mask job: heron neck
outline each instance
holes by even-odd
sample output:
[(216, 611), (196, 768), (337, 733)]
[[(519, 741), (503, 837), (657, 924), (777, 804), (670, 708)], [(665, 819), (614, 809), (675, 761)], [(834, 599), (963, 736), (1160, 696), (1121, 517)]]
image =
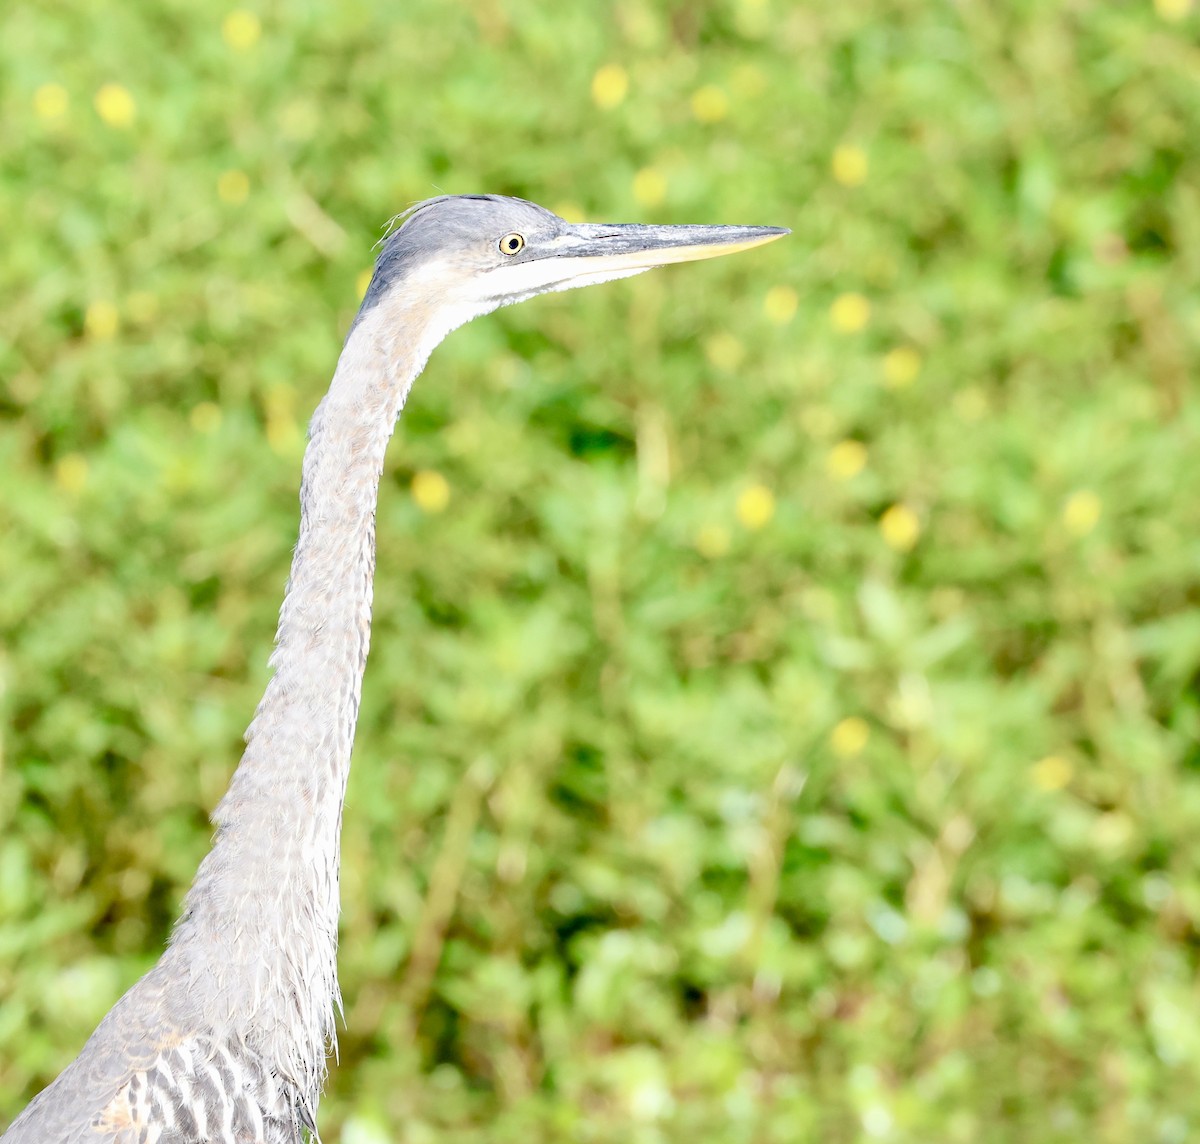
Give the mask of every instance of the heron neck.
[(344, 348), (331, 387), (313, 417), (303, 465), (300, 529), (271, 659), (273, 674), (246, 735), (246, 750), (214, 817), (217, 835), (188, 895), (169, 955), (184, 962), (189, 987), (220, 1020), (240, 1026), (223, 1030), (257, 1049), (315, 1105), (334, 1031), (334, 1008), (340, 1004), (336, 972), (341, 817), (369, 642), (375, 553), (374, 520), (386, 447), (413, 379), (429, 353), (419, 338), (404, 347), (383, 335), (396, 316), (380, 312), (358, 321)]

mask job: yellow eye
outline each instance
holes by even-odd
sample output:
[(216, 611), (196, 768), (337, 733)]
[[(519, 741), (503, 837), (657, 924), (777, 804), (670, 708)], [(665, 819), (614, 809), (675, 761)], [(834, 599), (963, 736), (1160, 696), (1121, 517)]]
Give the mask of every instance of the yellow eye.
[(525, 239), (520, 233), (512, 232), (501, 238), (499, 244), (499, 248), (502, 253), (509, 256), (515, 255), (521, 251), (525, 245)]

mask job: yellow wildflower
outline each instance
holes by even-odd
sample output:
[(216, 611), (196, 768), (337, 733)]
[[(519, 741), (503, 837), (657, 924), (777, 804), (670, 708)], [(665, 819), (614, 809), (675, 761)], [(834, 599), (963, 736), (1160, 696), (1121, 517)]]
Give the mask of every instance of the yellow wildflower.
[(793, 287), (786, 285), (777, 285), (770, 288), (767, 292), (764, 299), (764, 311), (768, 319), (773, 323), (782, 325), (790, 321), (796, 314), (798, 307), (798, 293)]
[(627, 96), (629, 85), (629, 78), (624, 68), (616, 64), (607, 64), (598, 69), (592, 79), (591, 92), (594, 103), (604, 111), (617, 107)]
[(411, 494), (418, 507), (427, 514), (435, 514), (443, 512), (449, 503), (451, 493), (449, 485), (444, 476), (433, 470), (420, 470), (414, 474), (411, 484)]
[(843, 144), (834, 149), (831, 161), (831, 170), (836, 182), (847, 187), (856, 187), (862, 184), (867, 178), (869, 163), (867, 153), (860, 147), (849, 144)]
[(922, 359), (916, 350), (907, 346), (900, 346), (891, 350), (884, 356), (882, 366), (885, 383), (890, 387), (895, 389), (906, 388), (914, 382), (920, 371)]
[(830, 746), (834, 754), (840, 758), (847, 759), (857, 756), (863, 751), (869, 741), (870, 729), (865, 720), (855, 715), (843, 719), (834, 727), (830, 735)]
[(88, 464), (86, 458), (77, 453), (69, 453), (60, 458), (55, 465), (55, 479), (58, 486), (66, 492), (72, 494), (80, 494), (86, 485), (88, 476)]
[(867, 450), (864, 444), (856, 440), (848, 439), (838, 442), (829, 452), (826, 463), (827, 470), (832, 477), (839, 480), (848, 480), (859, 474), (867, 464)]
[(84, 327), (88, 336), (97, 341), (111, 341), (118, 333), (120, 326), (120, 316), (116, 306), (109, 301), (99, 300), (89, 304), (85, 312)]
[(691, 97), (692, 114), (699, 123), (714, 124), (726, 118), (729, 110), (729, 100), (727, 94), (719, 87), (710, 84), (699, 88)]
[(1038, 789), (1049, 792), (1063, 789), (1071, 780), (1073, 773), (1073, 767), (1067, 759), (1057, 755), (1049, 755), (1036, 762), (1031, 769), (1032, 781)]
[(1073, 537), (1082, 537), (1092, 532), (1098, 523), (1102, 513), (1102, 501), (1094, 491), (1085, 489), (1074, 492), (1067, 500), (1064, 506), (1062, 517), (1065, 528)]
[(105, 83), (97, 92), (94, 99), (95, 108), (101, 119), (110, 126), (121, 129), (129, 128), (136, 119), (137, 111), (135, 100), (126, 87), (116, 83)]
[(920, 535), (920, 523), (914, 510), (899, 502), (887, 509), (879, 520), (879, 527), (884, 539), (888, 546), (899, 552), (907, 552), (914, 547)]
[(776, 504), (774, 495), (770, 489), (761, 484), (755, 484), (745, 489), (739, 496), (736, 506), (736, 514), (741, 524), (750, 531), (760, 530), (770, 522), (775, 513)]
[(217, 189), (218, 197), (224, 202), (231, 205), (237, 205), (242, 203), (247, 199), (250, 189), (250, 182), (248, 176), (242, 171), (235, 168), (222, 172), (217, 181)]
[(704, 341), (704, 350), (707, 360), (715, 367), (727, 372), (733, 372), (741, 364), (745, 354), (745, 347), (737, 337), (728, 331), (719, 331)]
[(1154, 4), (1157, 14), (1166, 21), (1174, 23), (1182, 22), (1189, 14), (1193, 6), (1193, 0), (1154, 0)]
[(253, 48), (258, 42), (261, 36), (261, 21), (257, 15), (244, 9), (237, 9), (228, 13), (222, 22), (221, 31), (225, 43), (235, 51), (245, 52)]
[(870, 304), (867, 298), (860, 293), (850, 292), (837, 296), (830, 309), (830, 319), (837, 332), (848, 333), (860, 332), (867, 324), (870, 316)]

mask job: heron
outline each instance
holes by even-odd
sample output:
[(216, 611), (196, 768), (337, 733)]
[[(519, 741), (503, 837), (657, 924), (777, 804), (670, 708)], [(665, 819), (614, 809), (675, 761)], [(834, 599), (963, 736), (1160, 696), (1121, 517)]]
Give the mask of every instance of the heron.
[(488, 194), (434, 197), (408, 210), (382, 244), (369, 285), (345, 340), (329, 389), (312, 417), (302, 468), (299, 532), (270, 660), (271, 676), (245, 736), (245, 750), (212, 817), (215, 832), (160, 961), (116, 1002), (75, 1058), (21, 1113), (0, 1140), (4, 1144), (292, 1144), (317, 1136), (316, 1110), (336, 1041), (335, 1014), (341, 1006), (336, 964), (342, 814), (371, 628), (377, 494), (387, 446), (414, 381), (437, 344), (455, 328), (494, 309), (539, 295), (635, 275), (655, 267), (747, 250), (790, 233), (785, 227), (571, 223), (528, 200)]

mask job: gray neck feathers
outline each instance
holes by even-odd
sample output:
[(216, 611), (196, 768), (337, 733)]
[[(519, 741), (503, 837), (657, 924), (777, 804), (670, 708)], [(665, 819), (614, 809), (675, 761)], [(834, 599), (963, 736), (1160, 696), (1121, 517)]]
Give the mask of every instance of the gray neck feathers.
[[(336, 971), (341, 817), (370, 633), (377, 493), (386, 447), (410, 387), (433, 346), (421, 313), (396, 313), (384, 300), (358, 321), (342, 352), (331, 388), (313, 416), (303, 467), (300, 530), (271, 660), (273, 675), (246, 735), (246, 751), (214, 816), (217, 831), (213, 847), (200, 866), (166, 957), (176, 962), (186, 986), (179, 1004), (261, 1057), (314, 1110), (325, 1073), (327, 1052), (335, 1039), (334, 1013), (340, 1002)], [(413, 340), (398, 346), (387, 330), (406, 329)]]

